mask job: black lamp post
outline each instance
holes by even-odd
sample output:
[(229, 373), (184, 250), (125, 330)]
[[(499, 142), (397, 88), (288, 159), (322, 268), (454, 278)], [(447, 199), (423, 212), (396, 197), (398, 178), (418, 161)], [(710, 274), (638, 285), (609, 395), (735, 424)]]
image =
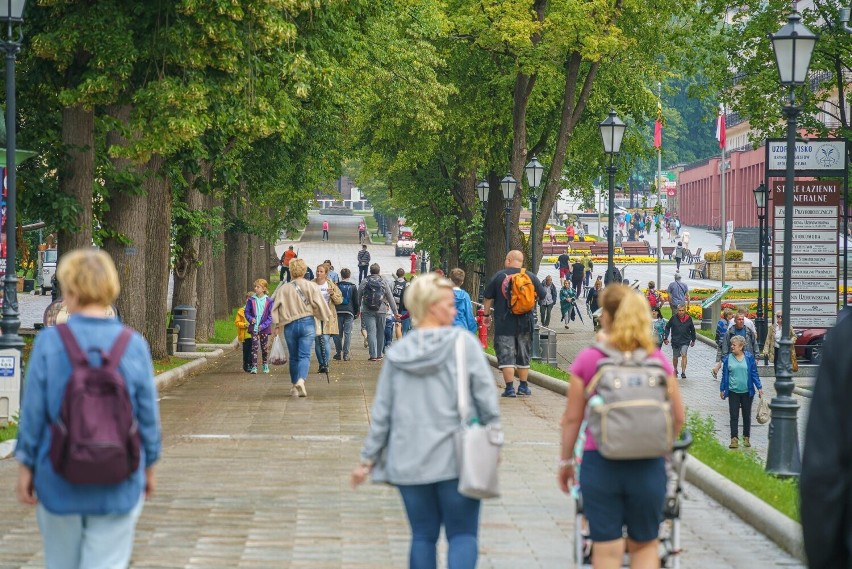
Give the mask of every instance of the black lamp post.
[(504, 200), (505, 240), (506, 255), (510, 250), (510, 217), (514, 195), (517, 186), (517, 182), (509, 172), (501, 181), (500, 184)]
[(530, 235), (531, 239), (531, 267), (535, 268), (537, 262), (536, 251), (537, 243), (541, 243), (541, 235), (536, 232), (537, 202), (538, 198), (537, 194), (544, 168), (534, 155), (531, 160), (525, 167), (526, 177), (531, 190), (530, 200), (531, 202), (531, 231)]
[(770, 402), (771, 418), (766, 471), (781, 476), (798, 476), (801, 470), (801, 460), (797, 424), (798, 403), (792, 396), (793, 386), (791, 357), (793, 348), (793, 340), (790, 335), (791, 324), (790, 285), (792, 278), (792, 216), (794, 206), (795, 148), (797, 128), (797, 118), (801, 109), (796, 105), (794, 88), (805, 85), (809, 63), (818, 37), (801, 23), (801, 17), (796, 11), (788, 16), (788, 22), (775, 34), (770, 35), (781, 84), (788, 88), (789, 102), (783, 110), (787, 120), (787, 148), (784, 198), (785, 196), (783, 269), (782, 280), (784, 286), (782, 296), (782, 333), (776, 360), (776, 397)]
[(609, 180), (608, 190), (609, 194), (608, 223), (608, 266), (604, 284), (607, 284), (613, 280), (614, 266), (614, 215), (615, 211), (614, 188), (614, 179), (616, 171), (615, 160), (618, 155), (626, 128), (626, 124), (619, 119), (616, 113), (613, 109), (606, 118), (599, 126), (605, 154), (609, 157), (609, 163), (606, 169)]
[[(482, 228), (484, 241), (487, 241), (486, 222), (487, 206), (490, 188), (489, 183), (485, 180), (481, 180), (476, 187), (480, 205), (480, 209), (482, 221)], [(482, 303), (484, 296), (485, 264), (483, 263), (482, 271), (480, 272), (479, 287), (479, 302)]]
[(763, 272), (768, 271), (768, 267), (764, 263), (764, 248), (765, 244), (764, 225), (764, 221), (766, 217), (766, 209), (767, 193), (765, 184), (761, 183), (758, 187), (753, 190), (756, 204), (759, 222), (759, 259), (757, 312), (755, 321), (758, 337), (758, 345), (762, 347), (766, 336), (766, 316), (764, 312), (763, 294), (768, 295), (768, 291), (763, 290)]
[(7, 194), (6, 221), (6, 238), (7, 244), (5, 264), (4, 295), (2, 314), (0, 321), (0, 329), (3, 333), (0, 337), (0, 349), (14, 348), (21, 350), (24, 344), (22, 339), (18, 334), (20, 323), (17, 295), (16, 254), (16, 108), (15, 75), (15, 60), (23, 39), (23, 33), (20, 29), (16, 37), (13, 30), (13, 25), (22, 23), (25, 0), (0, 0), (0, 20), (6, 24), (7, 36), (0, 44), (5, 53), (6, 89), (6, 181)]

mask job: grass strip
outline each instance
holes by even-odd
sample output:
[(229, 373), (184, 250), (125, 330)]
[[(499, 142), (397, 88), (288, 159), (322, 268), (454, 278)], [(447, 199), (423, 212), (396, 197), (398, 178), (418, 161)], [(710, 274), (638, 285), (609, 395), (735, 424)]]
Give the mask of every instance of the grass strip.
[(800, 522), (798, 485), (796, 479), (781, 479), (765, 472), (763, 460), (752, 450), (743, 449), (735, 450), (729, 449), (717, 440), (715, 423), (711, 417), (703, 418), (696, 413), (688, 413), (687, 428), (691, 431), (694, 441), (688, 452), (714, 470), (731, 481), (762, 500), (780, 512), (794, 520)]
[(192, 361), (192, 359), (179, 358), (172, 356), (168, 356), (154, 361), (154, 371), (156, 375), (180, 366)]
[[(535, 361), (531, 361), (530, 364), (531, 369), (538, 372), (563, 381), (568, 381), (569, 377), (567, 372), (551, 365)], [(491, 347), (484, 349), (486, 353), (496, 357), (495, 350)]]
[(0, 443), (8, 440), (16, 439), (17, 435), (17, 423), (11, 422), (4, 427), (0, 428)]

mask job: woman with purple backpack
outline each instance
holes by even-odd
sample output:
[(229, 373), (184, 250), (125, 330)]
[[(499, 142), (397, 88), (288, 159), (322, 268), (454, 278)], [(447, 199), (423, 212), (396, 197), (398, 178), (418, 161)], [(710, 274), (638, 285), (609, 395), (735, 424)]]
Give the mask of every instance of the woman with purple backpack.
[[(67, 324), (48, 328), (38, 334), (29, 359), (16, 451), (19, 468), (16, 492), (19, 502), (36, 506), (36, 517), (43, 539), (46, 568), (65, 568), (127, 567), (131, 556), (135, 530), (145, 500), (155, 491), (154, 466), (161, 453), (161, 437), (154, 371), (149, 347), (141, 335), (105, 314), (120, 292), (118, 274), (111, 258), (106, 253), (92, 248), (70, 251), (60, 259), (57, 274), (70, 317)], [(86, 425), (96, 419), (100, 437), (112, 434), (119, 450), (105, 455), (101, 439), (89, 441)], [(118, 388), (80, 399), (79, 386), (96, 378), (103, 383), (109, 381)], [(93, 452), (79, 453), (82, 446)], [(114, 410), (105, 415), (103, 409)]]

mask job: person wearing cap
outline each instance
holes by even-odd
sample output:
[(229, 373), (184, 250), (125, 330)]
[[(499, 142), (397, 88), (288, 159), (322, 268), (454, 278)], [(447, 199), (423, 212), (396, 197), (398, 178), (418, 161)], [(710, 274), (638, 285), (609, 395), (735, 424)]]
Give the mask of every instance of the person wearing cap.
[(678, 306), (685, 305), (688, 309), (689, 303), (688, 291), (689, 291), (688, 285), (682, 282), (682, 277), (680, 273), (675, 273), (675, 280), (668, 286), (667, 291), (669, 295), (669, 303), (673, 313), (676, 312)]

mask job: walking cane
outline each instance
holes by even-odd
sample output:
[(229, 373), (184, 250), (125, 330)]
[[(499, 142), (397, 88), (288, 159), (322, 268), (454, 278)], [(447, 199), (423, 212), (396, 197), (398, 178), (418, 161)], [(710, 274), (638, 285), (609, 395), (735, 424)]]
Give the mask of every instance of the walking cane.
[[(330, 360), (327, 356), (325, 339), (321, 337), (320, 341), (320, 352), (323, 359), (326, 362), (324, 366), (326, 378), (328, 383), (330, 384), (330, 380), (328, 370), (330, 364)], [(324, 332), (324, 328), (325, 322), (321, 322), (321, 332)], [(321, 333), (321, 336), (325, 335)]]

